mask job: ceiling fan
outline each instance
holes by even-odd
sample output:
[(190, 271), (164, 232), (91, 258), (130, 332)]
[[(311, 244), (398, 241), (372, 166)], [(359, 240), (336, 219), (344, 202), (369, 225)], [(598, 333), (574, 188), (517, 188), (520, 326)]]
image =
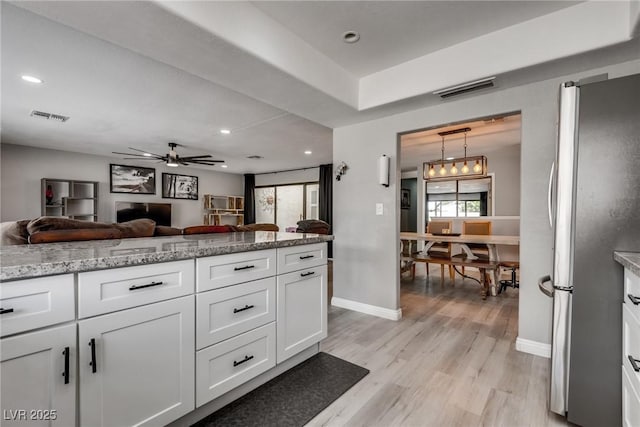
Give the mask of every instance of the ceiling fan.
[(174, 167), (181, 165), (186, 165), (195, 164), (213, 166), (217, 163), (224, 163), (224, 160), (213, 160), (211, 155), (204, 155), (180, 157), (174, 149), (180, 145), (172, 142), (173, 143), (168, 143), (170, 150), (166, 155), (162, 155), (156, 154), (130, 147), (128, 149), (142, 153), (142, 154), (133, 153), (113, 152), (111, 153), (129, 156), (135, 156), (133, 157), (126, 157), (123, 159), (142, 160), (159, 160), (165, 162), (167, 166)]

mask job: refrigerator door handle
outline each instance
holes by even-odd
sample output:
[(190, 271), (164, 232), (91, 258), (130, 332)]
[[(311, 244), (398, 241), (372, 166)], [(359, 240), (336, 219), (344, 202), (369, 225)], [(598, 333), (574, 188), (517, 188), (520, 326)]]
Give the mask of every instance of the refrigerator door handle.
[(550, 227), (553, 227), (553, 217), (552, 198), (553, 182), (555, 167), (555, 160), (552, 164), (550, 171), (548, 186), (548, 215)]
[(539, 288), (543, 293), (549, 297), (553, 297), (554, 295), (554, 290), (553, 286), (548, 286), (544, 285), (547, 283), (551, 283), (551, 279), (550, 275), (547, 275), (542, 277), (538, 280), (538, 284)]

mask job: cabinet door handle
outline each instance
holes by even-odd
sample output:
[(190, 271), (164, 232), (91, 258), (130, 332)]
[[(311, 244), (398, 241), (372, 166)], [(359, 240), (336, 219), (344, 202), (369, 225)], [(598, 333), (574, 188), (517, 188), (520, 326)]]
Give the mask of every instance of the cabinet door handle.
[(163, 282), (161, 281), (159, 282), (153, 282), (149, 284), (143, 285), (134, 285), (129, 288), (130, 291), (140, 289), (152, 287), (156, 286), (163, 285)]
[(64, 370), (62, 374), (64, 378), (64, 384), (69, 384), (69, 367), (70, 351), (69, 347), (65, 347), (65, 348), (62, 354), (64, 355)]
[(89, 345), (91, 348), (91, 359), (90, 363), (89, 363), (92, 368), (92, 373), (96, 373), (97, 371), (96, 355), (95, 348), (96, 346), (94, 337), (90, 339)]
[(299, 259), (302, 260), (307, 259), (314, 258), (314, 255), (307, 255), (305, 256), (300, 256)]
[(315, 272), (313, 271), (309, 271), (311, 272), (301, 273), (300, 276), (303, 277), (309, 276), (315, 274)]
[(635, 305), (636, 305), (640, 304), (640, 298), (635, 296), (631, 294), (629, 294), (627, 295), (630, 301)]
[(233, 312), (234, 314), (237, 313), (254, 308), (254, 305), (245, 305), (245, 307), (241, 308), (234, 308)]
[(249, 356), (247, 354), (244, 359), (240, 361), (235, 361), (234, 359), (233, 366), (235, 367), (244, 363), (254, 358), (254, 356), (253, 355)]
[(14, 309), (13, 308), (3, 309), (5, 308), (0, 308), (0, 314), (4, 314), (14, 312)]
[(630, 355), (628, 355), (628, 358), (635, 372), (640, 372), (640, 367), (637, 362), (640, 362), (640, 360), (635, 359)]
[(245, 265), (247, 266), (239, 267), (235, 267), (234, 270), (235, 271), (247, 270), (248, 269), (255, 268), (255, 266), (253, 265)]

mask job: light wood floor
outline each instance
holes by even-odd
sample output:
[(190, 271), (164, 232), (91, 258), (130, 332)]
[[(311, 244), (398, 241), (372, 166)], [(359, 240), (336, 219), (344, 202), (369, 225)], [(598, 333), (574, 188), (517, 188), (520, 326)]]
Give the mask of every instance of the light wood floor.
[(426, 284), (426, 277), (418, 275), (413, 282), (407, 274), (401, 284), (402, 320), (396, 322), (334, 307), (329, 308), (329, 336), (321, 344), (321, 350), (367, 368), (372, 372), (311, 421), (309, 426), (510, 426), (528, 426), (567, 425), (566, 420), (547, 411), (549, 360), (516, 351), (518, 291), (510, 288), (504, 294), (481, 301), (478, 283), (458, 278), (454, 288), (447, 279), (444, 290), (439, 283), (439, 268), (432, 268), (430, 283)]

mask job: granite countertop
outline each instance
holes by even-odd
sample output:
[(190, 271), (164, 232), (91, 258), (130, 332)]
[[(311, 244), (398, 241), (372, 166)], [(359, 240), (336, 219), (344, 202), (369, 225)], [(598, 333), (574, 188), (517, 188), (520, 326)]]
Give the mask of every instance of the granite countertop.
[(8, 246), (0, 247), (0, 281), (13, 280), (61, 274), (163, 262), (208, 256), (318, 243), (333, 240), (333, 236), (329, 235), (258, 231), (245, 232), (123, 239)]
[(636, 275), (640, 276), (640, 252), (619, 252), (615, 251), (614, 254), (614, 259), (632, 272)]

